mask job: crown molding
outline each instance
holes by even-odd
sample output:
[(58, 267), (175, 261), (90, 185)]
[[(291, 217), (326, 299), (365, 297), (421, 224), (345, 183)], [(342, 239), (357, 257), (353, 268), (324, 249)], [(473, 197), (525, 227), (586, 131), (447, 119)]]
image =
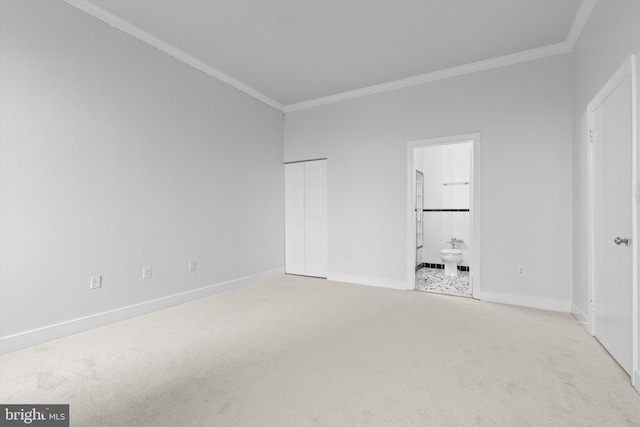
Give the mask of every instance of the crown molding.
[(192, 56), (178, 48), (107, 11), (87, 0), (59, 0), (64, 3), (116, 29), (153, 47), (178, 60), (187, 64), (212, 77), (260, 101), (281, 112), (284, 112), (284, 106), (280, 103), (260, 92), (224, 73)]
[(570, 53), (573, 49), (594, 7), (597, 0), (582, 0), (568, 34), (564, 42), (533, 49), (473, 63), (411, 77), (386, 83), (363, 88), (293, 104), (285, 105), (284, 112), (286, 113), (355, 98), (422, 84), (444, 79), (519, 63), (561, 54)]
[(569, 51), (572, 51), (579, 38), (586, 23), (592, 12), (597, 0), (582, 0), (571, 27), (569, 32), (565, 40)]
[(390, 82), (319, 98), (284, 106), (285, 113), (314, 107), (350, 99), (399, 89), (463, 75), (515, 64), (570, 52), (565, 42), (546, 46), (486, 60), (450, 68)]
[(282, 112), (286, 113), (369, 95), (385, 92), (477, 72), (534, 60), (556, 55), (568, 53), (572, 51), (594, 7), (597, 0), (582, 0), (568, 34), (564, 42), (473, 63), (450, 68), (394, 81), (309, 100), (294, 104), (284, 105), (234, 78), (201, 61), (176, 47), (107, 11), (87, 0), (59, 0), (64, 3), (175, 58), (236, 89)]

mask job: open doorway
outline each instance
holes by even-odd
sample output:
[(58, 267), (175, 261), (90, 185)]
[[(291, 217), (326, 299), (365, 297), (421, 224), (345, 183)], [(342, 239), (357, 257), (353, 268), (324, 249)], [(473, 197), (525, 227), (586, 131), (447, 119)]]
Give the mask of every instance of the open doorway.
[(409, 289), (452, 295), (472, 297), (479, 287), (479, 247), (478, 182), (479, 134), (468, 134), (409, 142), (408, 148), (409, 171), (412, 178), (409, 186), (411, 207), (409, 223), (412, 231), (407, 234), (412, 244), (410, 260), (412, 266), (408, 269)]

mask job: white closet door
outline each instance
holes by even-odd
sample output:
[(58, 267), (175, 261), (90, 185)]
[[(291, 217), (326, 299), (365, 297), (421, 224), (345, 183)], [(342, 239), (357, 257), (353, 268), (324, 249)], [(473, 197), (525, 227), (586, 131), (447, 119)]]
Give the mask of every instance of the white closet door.
[(305, 274), (305, 220), (304, 216), (305, 208), (305, 167), (304, 163), (285, 164), (285, 197), (286, 201), (285, 210), (285, 269), (287, 273), (294, 274)]
[(326, 277), (327, 273), (326, 224), (326, 219), (327, 215), (326, 210), (326, 160), (320, 161), (305, 162), (305, 250), (306, 274), (311, 276)]
[(287, 273), (323, 277), (327, 276), (327, 216), (326, 205), (327, 191), (326, 160), (319, 160), (285, 165), (286, 185), (285, 191), (286, 203), (286, 256), (285, 269)]

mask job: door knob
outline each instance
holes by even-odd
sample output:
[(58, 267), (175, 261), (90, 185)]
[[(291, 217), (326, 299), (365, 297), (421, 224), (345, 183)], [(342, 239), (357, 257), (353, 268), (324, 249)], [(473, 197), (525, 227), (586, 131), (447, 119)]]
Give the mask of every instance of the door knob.
[(629, 238), (625, 237), (625, 238), (616, 237), (614, 240), (614, 243), (617, 245), (621, 245), (623, 242), (627, 247), (629, 244)]

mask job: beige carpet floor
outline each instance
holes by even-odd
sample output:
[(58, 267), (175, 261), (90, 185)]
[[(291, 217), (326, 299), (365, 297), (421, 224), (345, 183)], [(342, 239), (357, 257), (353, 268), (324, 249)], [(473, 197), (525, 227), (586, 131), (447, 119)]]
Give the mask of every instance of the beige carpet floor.
[(579, 326), (572, 315), (476, 301), (472, 299), (417, 292), (399, 291), (292, 276), (284, 276), (1, 356), (0, 361), (0, 403), (70, 403), (72, 426), (344, 426), (356, 425), (425, 426), (640, 426), (640, 395), (631, 387), (629, 378), (602, 347)]

